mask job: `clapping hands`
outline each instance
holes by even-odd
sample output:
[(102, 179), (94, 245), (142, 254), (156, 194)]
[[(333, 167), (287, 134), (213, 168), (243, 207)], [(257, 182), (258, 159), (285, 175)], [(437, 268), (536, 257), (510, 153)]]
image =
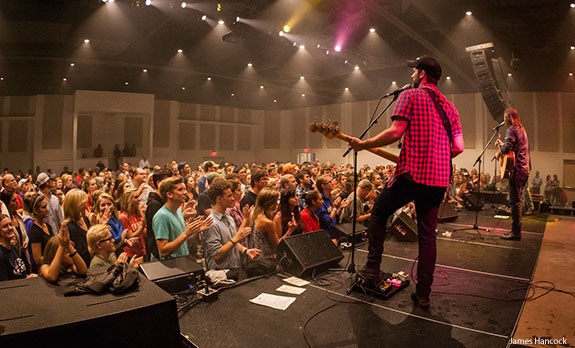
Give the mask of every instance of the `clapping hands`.
[(187, 221), (192, 218), (196, 217), (197, 213), (196, 207), (197, 203), (196, 201), (192, 199), (185, 203), (184, 204), (182, 212), (183, 212), (184, 218)]
[(211, 227), (213, 223), (213, 218), (211, 217), (199, 216), (194, 218), (187, 224), (185, 232), (186, 233), (188, 237), (190, 237)]

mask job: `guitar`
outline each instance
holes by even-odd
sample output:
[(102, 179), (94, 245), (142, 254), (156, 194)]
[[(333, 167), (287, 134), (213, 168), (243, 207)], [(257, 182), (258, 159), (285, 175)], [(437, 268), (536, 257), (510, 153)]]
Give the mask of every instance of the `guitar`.
[[(506, 155), (504, 155), (500, 156), (498, 160), (500, 172), (500, 179), (509, 178), (513, 170), (514, 166), (515, 159), (515, 155), (513, 151), (511, 151)], [(498, 144), (497, 142), (497, 146), (499, 150), (500, 152), (501, 150), (501, 146), (503, 146)], [(501, 137), (500, 134), (498, 139), (499, 141)]]
[[(337, 138), (349, 143), (352, 137), (341, 132), (340, 128), (335, 124), (331, 125), (320, 122), (314, 122), (309, 125), (310, 132), (315, 133), (317, 132), (320, 133), (329, 139)], [(366, 150), (395, 163), (398, 161), (398, 156), (392, 153), (379, 148), (366, 149)]]

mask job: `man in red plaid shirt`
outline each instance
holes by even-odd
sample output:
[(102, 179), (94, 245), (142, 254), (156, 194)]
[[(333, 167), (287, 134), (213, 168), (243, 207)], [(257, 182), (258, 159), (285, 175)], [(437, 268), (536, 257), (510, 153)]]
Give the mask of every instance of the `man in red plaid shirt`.
[[(378, 293), (383, 285), (380, 270), (388, 217), (398, 209), (411, 201), (415, 202), (418, 226), (419, 252), (416, 293), (411, 296), (420, 308), (428, 309), (430, 305), (430, 295), (436, 258), (436, 239), (435, 230), (438, 223), (438, 209), (450, 180), (451, 170), (451, 158), (461, 153), (464, 147), (461, 125), (458, 112), (452, 103), (439, 92), (436, 85), (441, 76), (441, 66), (433, 57), (423, 56), (407, 63), (412, 69), (413, 88), (403, 92), (399, 97), (393, 113), (391, 126), (377, 135), (364, 141), (354, 138), (350, 141), (350, 146), (357, 151), (391, 144), (404, 137), (395, 173), (375, 202), (368, 231), (369, 251), (367, 263), (360, 272), (363, 278), (367, 280), (366, 286)], [(441, 115), (436, 107), (436, 101), (443, 110), (449, 122), (450, 127), (444, 126)]]

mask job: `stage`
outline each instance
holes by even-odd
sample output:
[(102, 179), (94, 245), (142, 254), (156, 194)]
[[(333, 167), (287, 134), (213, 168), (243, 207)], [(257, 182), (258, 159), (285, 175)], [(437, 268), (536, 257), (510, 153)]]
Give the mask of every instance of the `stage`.
[[(548, 215), (524, 216), (522, 242), (502, 240), (499, 236), (510, 229), (511, 219), (496, 219), (491, 209), (479, 211), (479, 226), (490, 228), (489, 232), (481, 232), (483, 239), (474, 231), (453, 231), (451, 237), (442, 236), (444, 232), (472, 226), (475, 220), (475, 212), (461, 211), (458, 219), (450, 223), (441, 223), (438, 227), (438, 255), (430, 311), (414, 308), (410, 295), (414, 290), (414, 284), (386, 301), (356, 292), (346, 293), (351, 280), (349, 273), (342, 271), (330, 271), (304, 277), (311, 282), (301, 295), (290, 295), (276, 291), (285, 276), (280, 274), (252, 281), (223, 291), (215, 303), (199, 303), (180, 318), (180, 330), (196, 347), (307, 347), (306, 337), (312, 347), (506, 347), (521, 313), (527, 291), (526, 285), (532, 277), (536, 266)], [(387, 272), (403, 271), (412, 275), (416, 269), (417, 243), (397, 241), (394, 235), (387, 235), (382, 267)], [(248, 302), (263, 292), (298, 298), (284, 312)], [(355, 265), (362, 266), (367, 256), (367, 244), (357, 246)], [(340, 262), (340, 268), (345, 268), (349, 261), (350, 251), (344, 251), (345, 258)]]

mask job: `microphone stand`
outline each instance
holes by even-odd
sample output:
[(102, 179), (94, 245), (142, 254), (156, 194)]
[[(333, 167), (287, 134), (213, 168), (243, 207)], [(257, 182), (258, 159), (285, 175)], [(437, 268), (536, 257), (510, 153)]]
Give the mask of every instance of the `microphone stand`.
[(478, 235), (480, 239), (485, 238), (481, 235), (480, 230), (485, 232), (489, 232), (489, 229), (485, 228), (478, 228), (478, 213), (480, 209), (479, 204), (480, 200), (481, 186), (481, 182), (480, 182), (482, 158), (485, 152), (495, 137), (498, 133), (499, 126), (492, 129), (492, 134), (490, 138), (486, 144), (476, 160), (473, 165), (474, 168), (478, 163), (478, 183), (476, 193), (477, 197), (476, 198), (476, 203), (475, 222), (472, 229), (465, 228), (452, 230), (452, 232), (459, 231), (464, 231), (471, 230), (475, 231)]
[[(354, 149), (353, 154), (354, 182), (353, 186), (354, 192), (353, 206), (352, 235), (351, 259), (350, 264), (347, 270), (350, 274), (356, 273), (355, 262), (356, 234), (357, 212), (357, 194), (358, 176), (357, 153)], [(388, 95), (383, 97), (393, 96), (393, 100), (391, 100), (385, 108), (379, 114), (375, 119), (373, 119), (363, 132), (358, 138), (361, 139), (365, 136), (372, 127), (377, 123), (380, 118), (387, 110), (397, 99), (400, 93)], [(349, 147), (342, 157), (346, 157), (353, 148)]]

